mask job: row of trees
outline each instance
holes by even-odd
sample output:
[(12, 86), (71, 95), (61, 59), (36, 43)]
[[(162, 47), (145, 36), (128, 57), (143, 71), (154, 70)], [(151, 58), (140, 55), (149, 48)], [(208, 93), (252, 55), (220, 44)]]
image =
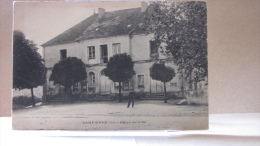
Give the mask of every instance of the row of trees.
[[(14, 31), (14, 54), (13, 83), (13, 87), (20, 90), (23, 89), (31, 89), (32, 99), (32, 105), (35, 106), (33, 91), (33, 88), (40, 86), (44, 84), (46, 80), (46, 69), (44, 66), (43, 60), (40, 55), (37, 51), (38, 49), (34, 43), (25, 38), (25, 36), (22, 32), (18, 31)], [(76, 83), (86, 79), (87, 75), (85, 65), (82, 60), (75, 57), (69, 57), (63, 60), (62, 60), (55, 64), (52, 70), (49, 80), (54, 82), (56, 84), (64, 86), (64, 88), (66, 95), (71, 96), (72, 92), (71, 87), (76, 84)], [(114, 82), (119, 82), (119, 102), (122, 102), (121, 95), (121, 86), (122, 82), (129, 80), (135, 74), (134, 67), (134, 63), (129, 55), (124, 53), (122, 54), (116, 54), (110, 58), (104, 71), (105, 76)], [(165, 65), (161, 63), (155, 63), (150, 69), (151, 74), (150, 75), (153, 79), (161, 81), (164, 83), (165, 101), (166, 103), (166, 90), (165, 83), (171, 80), (175, 75), (175, 73), (173, 69), (169, 67), (165, 67)]]
[[(50, 76), (50, 81), (54, 81), (54, 84), (58, 84), (64, 86), (65, 92), (65, 93), (70, 96), (72, 94), (71, 90), (71, 86), (75, 85), (76, 83), (86, 79), (87, 75), (86, 73), (85, 64), (79, 59), (75, 57), (69, 57), (55, 64), (52, 70), (52, 72)], [(134, 70), (134, 63), (131, 58), (130, 56), (125, 53), (121, 54), (117, 54), (111, 57), (108, 62), (106, 68), (104, 69), (104, 73), (108, 78), (114, 82), (118, 82), (119, 84), (119, 102), (123, 101), (122, 100), (121, 95), (122, 82), (129, 80), (132, 76), (136, 74)], [(153, 79), (161, 81), (164, 83), (165, 100), (163, 101), (167, 102), (166, 97), (166, 88), (165, 83), (170, 81), (175, 75), (174, 69), (169, 67), (167, 67), (162, 63), (154, 63), (150, 69), (150, 75)]]
[[(132, 61), (131, 56), (124, 53), (122, 54), (117, 54), (113, 56), (110, 58), (106, 68), (104, 70), (105, 76), (106, 76), (111, 80), (114, 82), (119, 82), (119, 102), (123, 101), (122, 100), (121, 97), (121, 83), (130, 79), (134, 75), (136, 74), (134, 70), (134, 62)], [(166, 87), (165, 83), (170, 81), (171, 80), (172, 80), (175, 75), (174, 69), (170, 67), (166, 67), (164, 64), (165, 63), (155, 63), (151, 66), (150, 71), (150, 75), (152, 79), (157, 80), (158, 80), (164, 83), (164, 100), (165, 104), (167, 102), (166, 93)]]

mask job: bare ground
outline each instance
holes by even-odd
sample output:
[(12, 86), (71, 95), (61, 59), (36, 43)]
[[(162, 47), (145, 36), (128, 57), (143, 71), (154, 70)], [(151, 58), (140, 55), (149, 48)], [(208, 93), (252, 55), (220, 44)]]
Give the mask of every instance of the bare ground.
[(136, 101), (134, 107), (126, 108), (127, 104), (127, 100), (120, 103), (116, 101), (104, 102), (90, 102), (72, 103), (74, 104), (66, 103), (48, 104), (32, 108), (13, 110), (13, 129), (20, 130), (91, 130), (89, 131), (98, 130), (187, 130), (208, 129), (208, 106), (204, 105), (199, 106), (187, 105), (182, 105), (180, 106), (176, 105), (177, 100), (169, 100), (167, 104), (162, 101), (154, 100), (143, 100), (141, 101)]

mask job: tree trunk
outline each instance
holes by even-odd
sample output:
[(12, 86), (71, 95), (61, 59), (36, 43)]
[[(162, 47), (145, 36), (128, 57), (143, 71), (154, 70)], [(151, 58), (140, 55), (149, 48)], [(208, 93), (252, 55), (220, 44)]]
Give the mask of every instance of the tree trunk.
[(73, 97), (71, 87), (70, 85), (69, 90), (69, 94), (70, 102), (73, 103), (74, 98)]
[(166, 83), (164, 81), (164, 103), (167, 103), (166, 92)]
[(192, 90), (192, 80), (191, 82), (192, 78), (191, 80), (192, 77), (190, 73), (189, 78), (189, 90)]
[(32, 98), (31, 102), (33, 107), (35, 107), (35, 101), (33, 92), (33, 88), (31, 88), (31, 92)]
[(194, 85), (194, 90), (197, 90), (197, 82), (195, 80)]
[(119, 82), (119, 102), (122, 102), (121, 95), (121, 82)]
[(67, 99), (68, 97), (68, 90), (67, 86), (64, 86), (64, 92)]
[(68, 90), (67, 94), (69, 99), (71, 103), (73, 103), (73, 99), (72, 95), (71, 86), (68, 86), (67, 89)]
[(65, 95), (67, 100), (68, 99), (72, 104), (73, 100), (71, 94), (71, 86), (65, 86), (64, 89)]

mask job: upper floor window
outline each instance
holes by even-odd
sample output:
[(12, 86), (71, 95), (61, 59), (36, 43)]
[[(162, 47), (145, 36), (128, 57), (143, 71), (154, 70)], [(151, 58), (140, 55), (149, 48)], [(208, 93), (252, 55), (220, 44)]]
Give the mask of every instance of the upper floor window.
[(63, 59), (67, 58), (67, 50), (65, 49), (61, 50), (60, 51), (60, 60), (65, 60)]
[(88, 49), (89, 55), (89, 59), (95, 59), (95, 46), (89, 46)]
[(151, 59), (158, 59), (158, 49), (156, 45), (155, 41), (150, 41), (150, 55)]
[(90, 72), (89, 75), (89, 87), (95, 87), (95, 73), (94, 72)]
[(100, 45), (100, 63), (107, 63), (108, 61), (108, 52), (107, 45)]
[(116, 43), (112, 45), (113, 53), (113, 55), (118, 54), (122, 53), (121, 52), (121, 44), (120, 43)]
[(150, 53), (153, 54), (158, 54), (158, 49), (156, 45), (155, 41), (150, 41)]

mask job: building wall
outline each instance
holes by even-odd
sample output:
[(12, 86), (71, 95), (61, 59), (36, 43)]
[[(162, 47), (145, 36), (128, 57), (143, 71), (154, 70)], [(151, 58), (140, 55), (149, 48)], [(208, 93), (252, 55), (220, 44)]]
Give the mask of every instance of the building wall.
[[(144, 34), (136, 34), (138, 35), (133, 35), (131, 40), (132, 56), (133, 61), (144, 60), (149, 60), (151, 59), (150, 54), (151, 53), (150, 50), (150, 41), (152, 40), (153, 36), (153, 34), (146, 35)], [(158, 56), (159, 54), (159, 59), (163, 59), (166, 57), (164, 56), (163, 55), (159, 53)]]
[[(81, 57), (83, 61), (87, 64), (99, 64), (100, 62), (100, 45), (107, 45), (108, 53), (108, 57), (109, 59), (112, 55), (113, 57), (112, 46), (113, 44), (120, 43), (121, 45), (121, 53), (125, 53), (129, 54), (129, 36), (116, 36), (114, 37), (103, 38), (95, 39), (86, 40), (82, 42), (81, 43), (82, 48), (81, 51), (82, 57)], [(95, 59), (90, 59), (89, 61), (88, 54), (88, 46), (95, 46)]]
[[(44, 49), (44, 54), (46, 62), (45, 61), (45, 65), (48, 69), (54, 66), (54, 64), (60, 61), (60, 50), (66, 49), (67, 51), (67, 57), (76, 57), (82, 59), (82, 61), (86, 64), (99, 64), (100, 62), (100, 45), (107, 45), (108, 53), (108, 58), (112, 56), (113, 56), (112, 49), (112, 45), (115, 43), (120, 43), (121, 45), (121, 53), (125, 53), (130, 54), (129, 43), (129, 36), (117, 36), (113, 37), (95, 39), (92, 39), (78, 42), (74, 42), (65, 44), (61, 44), (52, 46), (46, 46)], [(95, 59), (89, 59), (88, 56), (88, 47), (90, 46), (95, 46)]]
[[(58, 88), (60, 88), (58, 85), (54, 86), (52, 82), (49, 81), (49, 77), (51, 73), (51, 69), (60, 59), (60, 50), (65, 49), (67, 50), (67, 57), (76, 57), (81, 59), (86, 64), (90, 65), (92, 67), (86, 67), (86, 70), (89, 77), (85, 80), (89, 83), (90, 82), (89, 73), (92, 72), (95, 74), (95, 87), (89, 87), (87, 93), (103, 93), (104, 89), (109, 93), (118, 93), (118, 89), (115, 87), (115, 83), (105, 77), (101, 75), (101, 71), (107, 66), (104, 63), (100, 64), (100, 45), (107, 45), (108, 54), (108, 58), (113, 55), (112, 46), (115, 43), (121, 43), (121, 53), (125, 53), (130, 54), (132, 58), (135, 63), (134, 68), (136, 75), (133, 76), (132, 81), (132, 86), (135, 92), (150, 92), (154, 93), (163, 91), (163, 87), (161, 82), (150, 79), (150, 71), (149, 69), (156, 60), (152, 60), (150, 54), (150, 41), (153, 35), (136, 34), (129, 37), (128, 35), (124, 36), (118, 36), (105, 38), (93, 39), (83, 41), (79, 42), (73, 42), (71, 43), (45, 47), (44, 53), (45, 59), (45, 65), (49, 69), (47, 73), (46, 92), (54, 94), (61, 92)], [(167, 91), (172, 92), (180, 91), (181, 84), (186, 84), (179, 78), (179, 74), (177, 74), (177, 67), (171, 63), (167, 63), (166, 66), (170, 66), (175, 69), (176, 75), (174, 79), (166, 84), (167, 88)], [(89, 54), (88, 50), (88, 46), (95, 46), (95, 59), (88, 59)], [(144, 87), (138, 87), (138, 75), (144, 75)], [(165, 57), (159, 53), (159, 59), (164, 59)], [(82, 91), (80, 83), (78, 87), (78, 92)], [(122, 90), (123, 93), (129, 91), (125, 90)]]
[(59, 62), (60, 60), (60, 50), (66, 49), (67, 51), (67, 57), (73, 57), (82, 58), (81, 52), (82, 48), (82, 45), (80, 43), (74, 42), (73, 43), (67, 44), (63, 44), (52, 46), (48, 46), (44, 48), (45, 66), (48, 68), (50, 68), (54, 66), (54, 64)]

